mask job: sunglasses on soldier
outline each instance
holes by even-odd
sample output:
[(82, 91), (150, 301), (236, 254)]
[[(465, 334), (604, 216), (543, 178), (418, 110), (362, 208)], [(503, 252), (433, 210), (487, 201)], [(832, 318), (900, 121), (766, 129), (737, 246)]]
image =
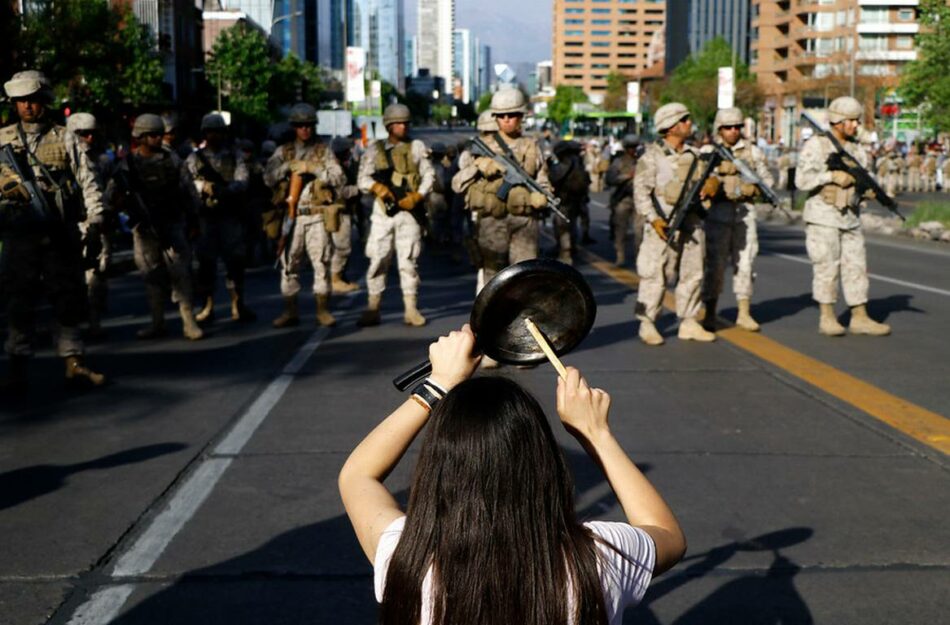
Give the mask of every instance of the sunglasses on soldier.
[(518, 112), (514, 112), (510, 113), (500, 113), (493, 115), (497, 118), (503, 119), (512, 118), (519, 118), (523, 117), (523, 114)]

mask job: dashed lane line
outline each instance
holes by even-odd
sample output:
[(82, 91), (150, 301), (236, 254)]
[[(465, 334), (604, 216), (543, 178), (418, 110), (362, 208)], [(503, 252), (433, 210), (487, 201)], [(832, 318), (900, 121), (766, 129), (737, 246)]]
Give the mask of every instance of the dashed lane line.
[[(767, 362), (820, 390), (849, 404), (918, 441), (945, 454), (950, 454), (950, 419), (883, 390), (821, 361), (801, 353), (759, 333), (752, 333), (732, 327), (717, 332), (718, 337)], [(639, 285), (639, 277), (633, 272), (619, 267), (584, 249), (583, 254), (590, 265), (613, 279), (634, 289)], [(663, 303), (668, 310), (675, 311), (675, 298), (670, 292), (665, 292)]]

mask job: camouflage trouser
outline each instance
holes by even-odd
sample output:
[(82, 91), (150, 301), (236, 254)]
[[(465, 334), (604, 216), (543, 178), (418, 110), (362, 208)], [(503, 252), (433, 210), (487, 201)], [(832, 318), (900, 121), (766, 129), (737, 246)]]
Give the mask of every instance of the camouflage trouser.
[(166, 229), (165, 240), (167, 247), (164, 251), (162, 245), (154, 235), (140, 227), (133, 229), (133, 250), (136, 267), (141, 271), (148, 289), (157, 289), (164, 293), (170, 289), (172, 302), (191, 306), (192, 302), (191, 249), (183, 224), (175, 224)]
[(775, 188), (777, 190), (787, 190), (789, 177), (788, 174), (788, 169), (784, 168), (779, 168), (778, 173), (778, 179), (777, 184)]
[(758, 252), (757, 230), (754, 210), (750, 210), (743, 219), (734, 223), (723, 223), (709, 220), (705, 221), (706, 245), (706, 261), (701, 300), (706, 301), (718, 298), (723, 289), (724, 275), (727, 265), (733, 268), (733, 290), (737, 299), (751, 299), (754, 277), (753, 264)]
[(675, 282), (676, 314), (682, 319), (698, 317), (700, 308), (700, 289), (703, 278), (703, 266), (705, 250), (705, 236), (701, 225), (691, 231), (687, 229), (680, 232), (674, 245), (668, 247), (652, 227), (645, 227), (643, 241), (637, 257), (637, 272), (640, 278), (635, 315), (640, 319), (655, 321), (660, 311), (667, 282)]
[[(294, 297), (301, 291), (300, 269), (306, 254), (314, 270), (313, 292), (318, 295), (326, 295), (330, 293), (330, 271), (333, 248), (330, 235), (326, 230), (322, 214), (298, 216), (291, 241), (287, 243), (289, 261), (281, 273), (280, 289), (283, 297)], [(285, 262), (282, 254), (281, 263)]]
[(199, 301), (213, 295), (215, 288), (218, 258), (223, 260), (226, 270), (226, 285), (228, 289), (243, 288), (246, 259), (245, 225), (241, 219), (234, 217), (215, 219), (202, 219), (200, 226), (201, 236), (194, 249), (199, 263), (196, 284), (196, 294)]
[(108, 292), (108, 286), (106, 273), (111, 260), (111, 242), (106, 234), (101, 234), (101, 249), (96, 267), (86, 269), (85, 274), (89, 311), (89, 323), (98, 322), (105, 310)]
[(917, 192), (921, 190), (921, 176), (919, 172), (913, 171), (909, 171), (907, 175), (907, 190), (910, 192)]
[(352, 251), (352, 228), (353, 218), (351, 214), (341, 212), (339, 216), (340, 225), (338, 230), (331, 234), (333, 249), (331, 263), (331, 270), (333, 274), (342, 274), (346, 267), (347, 263)]
[(78, 237), (63, 235), (50, 239), (42, 235), (11, 233), (4, 238), (0, 267), (0, 292), (5, 296), (8, 333), (5, 348), (7, 354), (30, 357), (33, 353), (33, 339), (35, 332), (35, 312), (40, 295), (44, 290), (52, 306), (55, 323), (53, 330), (58, 354), (63, 357), (83, 354), (83, 347), (79, 327), (86, 310), (86, 293)]
[(922, 191), (927, 192), (936, 192), (936, 179), (935, 175), (923, 175), (922, 178)]
[(837, 302), (839, 273), (846, 303), (851, 307), (867, 303), (869, 283), (866, 264), (866, 251), (863, 233), (860, 229), (846, 230), (813, 224), (806, 224), (806, 248), (813, 267), (813, 300), (823, 304), (833, 304)]
[(507, 215), (500, 218), (485, 216), (479, 217), (478, 226), (478, 244), (483, 258), (484, 274), (484, 281), (488, 282), (493, 276), (506, 266), (538, 257), (539, 247), (539, 221), (535, 217)]
[(892, 197), (898, 192), (899, 188), (899, 174), (887, 174), (884, 178), (885, 192)]
[(394, 253), (397, 259), (401, 290), (404, 296), (416, 296), (420, 280), (416, 263), (422, 248), (422, 228), (410, 212), (402, 211), (391, 217), (386, 215), (378, 201), (371, 216), (370, 229), (365, 249), (369, 262), (367, 274), (367, 289), (369, 295), (381, 295), (385, 289), (387, 275)]
[(611, 223), (613, 231), (614, 245), (615, 249), (620, 250), (624, 249), (627, 235), (630, 227), (630, 222), (633, 222), (634, 241), (635, 245), (634, 254), (639, 250), (642, 244), (644, 228), (644, 220), (642, 216), (635, 211), (634, 203), (632, 198), (626, 198), (613, 206), (611, 213)]
[(580, 203), (578, 213), (582, 236), (587, 237), (589, 236), (590, 228), (590, 209), (588, 200)]

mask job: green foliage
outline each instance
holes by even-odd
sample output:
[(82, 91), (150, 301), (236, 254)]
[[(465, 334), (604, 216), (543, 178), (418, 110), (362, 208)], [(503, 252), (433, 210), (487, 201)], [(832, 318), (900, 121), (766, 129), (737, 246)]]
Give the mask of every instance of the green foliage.
[(440, 123), (451, 119), (452, 113), (452, 109), (451, 105), (445, 104), (436, 104), (431, 106), (431, 116), (434, 122)]
[(611, 71), (607, 77), (607, 86), (603, 106), (604, 111), (618, 112), (626, 112), (627, 90), (627, 84), (630, 80), (630, 78), (618, 72)]
[(302, 101), (309, 102), (315, 105), (320, 101), (324, 88), (324, 79), (322, 71), (316, 65), (302, 60), (293, 54), (289, 54), (279, 61), (274, 68), (274, 74), (271, 80), (270, 97), (272, 105), (290, 102)]
[(944, 0), (922, 0), (920, 7), (921, 32), (916, 38), (917, 60), (907, 64), (902, 75), (901, 92), (909, 106), (921, 106), (922, 119), (925, 123), (941, 130), (950, 129), (950, 74), (947, 70), (950, 66), (950, 8)]
[(490, 108), (491, 101), (493, 93), (489, 92), (484, 92), (486, 93), (481, 94), (477, 103), (476, 112), (480, 114), (481, 113)]
[(921, 202), (915, 209), (912, 214), (908, 216), (905, 227), (909, 228), (918, 226), (922, 223), (930, 221), (938, 221), (950, 229), (950, 202), (932, 201), (927, 202)]
[(581, 88), (574, 86), (559, 85), (556, 89), (554, 96), (548, 105), (548, 116), (560, 127), (565, 121), (571, 117), (574, 104), (587, 102), (588, 98)]
[[(731, 45), (723, 38), (719, 37), (709, 41), (700, 52), (690, 56), (678, 66), (660, 89), (661, 96), (658, 106), (670, 102), (681, 102), (688, 107), (694, 120), (701, 127), (710, 129), (717, 109), (718, 91), (718, 68), (732, 65), (733, 54)], [(761, 102), (761, 94), (747, 65), (739, 62), (736, 68), (736, 105), (748, 115), (757, 115)]]
[(37, 0), (29, 3), (30, 10), (19, 18), (19, 27), (14, 30), (13, 49), (18, 50), (17, 65), (21, 68), (30, 68), (42, 70), (51, 81), (56, 95), (60, 100), (69, 101), (74, 109), (93, 111), (113, 111), (124, 103), (135, 107), (160, 101), (162, 94), (163, 68), (152, 37), (146, 27), (137, 21), (133, 13), (126, 7), (98, 0)]

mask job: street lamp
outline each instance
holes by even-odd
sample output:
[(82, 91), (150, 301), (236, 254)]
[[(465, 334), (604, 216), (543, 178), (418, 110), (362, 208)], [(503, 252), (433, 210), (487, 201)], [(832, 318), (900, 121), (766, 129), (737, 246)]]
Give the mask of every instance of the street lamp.
[[(274, 27), (279, 23), (299, 17), (303, 15), (303, 11), (297, 10), (286, 14), (273, 18), (271, 24), (270, 32), (273, 36)], [(291, 29), (291, 40), (290, 45), (291, 51), (296, 52), (296, 28)], [(296, 2), (292, 2), (292, 6), (296, 6)]]

